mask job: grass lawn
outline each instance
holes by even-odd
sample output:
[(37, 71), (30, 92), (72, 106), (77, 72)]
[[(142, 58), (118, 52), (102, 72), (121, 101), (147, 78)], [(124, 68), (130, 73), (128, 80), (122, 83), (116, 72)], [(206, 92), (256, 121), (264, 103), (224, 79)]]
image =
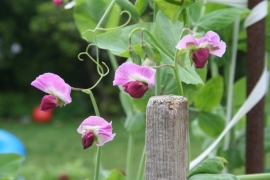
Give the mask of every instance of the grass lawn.
[[(68, 174), (73, 179), (84, 179), (93, 177), (94, 163), (94, 156), (96, 152), (96, 146), (93, 146), (86, 150), (82, 150), (81, 139), (81, 135), (76, 131), (81, 121), (60, 121), (54, 120), (50, 123), (44, 124), (40, 124), (32, 122), (24, 124), (9, 120), (4, 121), (2, 119), (0, 128), (4, 129), (19, 137), (24, 144), (27, 152), (26, 161), (21, 170), (22, 176), (30, 180), (41, 180), (56, 179), (61, 174)], [(127, 142), (128, 137), (120, 120), (113, 120), (113, 131), (116, 135), (114, 140), (106, 144), (102, 148), (102, 164), (104, 168), (109, 170), (115, 168), (121, 170), (125, 170)], [(136, 133), (135, 137), (134, 156), (133, 162), (134, 170), (137, 169), (144, 143), (144, 131)]]

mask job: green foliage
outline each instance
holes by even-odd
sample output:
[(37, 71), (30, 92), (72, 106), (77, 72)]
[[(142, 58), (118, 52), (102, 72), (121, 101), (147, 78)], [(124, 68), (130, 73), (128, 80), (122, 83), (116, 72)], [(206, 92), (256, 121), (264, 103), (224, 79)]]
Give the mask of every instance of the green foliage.
[(140, 17), (140, 13), (142, 13), (138, 11), (141, 10), (142, 12), (142, 9), (137, 9), (137, 7), (136, 7), (128, 0), (116, 0), (116, 3), (119, 4), (120, 7), (124, 10), (128, 11), (131, 15), (131, 16), (134, 20), (138, 22)]
[(216, 114), (209, 112), (203, 112), (199, 114), (197, 118), (198, 118), (199, 126), (202, 131), (208, 135), (214, 138), (217, 138), (218, 136), (223, 130), (225, 126), (225, 124), (224, 117), (217, 114)]
[(224, 158), (220, 157), (211, 157), (213, 158), (208, 158), (204, 160), (192, 170), (190, 172), (188, 176), (189, 177), (193, 176), (197, 174), (203, 174), (201, 173), (210, 174), (217, 174), (221, 173), (222, 170), (226, 167), (227, 163), (227, 162)]
[(145, 11), (148, 5), (149, 1), (150, 0), (136, 0), (135, 6), (140, 15), (142, 15)]
[(103, 180), (125, 180), (126, 179), (123, 175), (122, 173), (115, 169), (113, 169), (110, 174), (109, 177), (108, 177)]
[(222, 98), (223, 92), (223, 80), (222, 76), (216, 76), (209, 80), (208, 80), (195, 100), (195, 106), (201, 110), (202, 111), (208, 111), (216, 107), (220, 104)]
[[(105, 31), (98, 30), (94, 33), (93, 31), (97, 25), (110, 3), (110, 1), (106, 0), (77, 0), (74, 9), (73, 15), (75, 22), (76, 26), (81, 34), (83, 38), (90, 42), (94, 42), (94, 37), (98, 34), (102, 33)], [(120, 16), (120, 12), (117, 8), (117, 7), (112, 9), (110, 13), (106, 18), (104, 22), (104, 23), (100, 25), (106, 28), (109, 28), (117, 26), (119, 21)]]
[(17, 154), (0, 154), (0, 176), (9, 177), (15, 177), (17, 174), (21, 166), (24, 159), (21, 155)]
[(206, 30), (212, 30), (214, 31), (222, 29), (226, 27), (232, 23), (233, 21), (234, 23), (235, 18), (239, 17), (242, 14), (247, 12), (247, 9), (233, 8), (224, 8), (226, 9), (217, 10), (207, 14), (200, 18), (196, 24), (196, 26), (198, 26)]

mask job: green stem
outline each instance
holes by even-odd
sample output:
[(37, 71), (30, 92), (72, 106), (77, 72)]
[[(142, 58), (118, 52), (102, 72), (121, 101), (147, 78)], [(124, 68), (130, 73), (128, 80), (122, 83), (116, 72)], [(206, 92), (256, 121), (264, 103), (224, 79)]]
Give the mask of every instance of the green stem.
[(93, 105), (96, 116), (100, 116), (100, 115), (97, 105), (95, 98), (92, 92), (92, 91), (89, 90), (89, 94)]
[[(101, 155), (101, 146), (98, 146), (97, 148), (96, 159), (96, 163), (94, 176), (94, 180), (98, 180), (99, 178), (100, 165)], [(92, 102), (96, 116), (100, 116), (100, 115), (97, 105), (95, 98), (92, 92), (93, 91), (88, 90), (88, 94), (90, 95), (90, 98)]]
[(269, 180), (270, 178), (270, 173), (265, 173), (263, 174), (254, 174), (242, 175), (236, 176), (238, 179), (243, 180)]
[[(158, 95), (160, 95), (161, 87), (161, 69), (156, 69), (155, 82), (155, 93), (156, 97)], [(160, 64), (160, 62), (156, 62), (156, 65), (159, 66)]]
[(154, 42), (159, 49), (161, 50), (168, 56), (172, 59), (173, 59), (173, 56), (161, 45), (159, 43), (151, 33), (152, 32), (150, 32), (147, 30), (143, 28), (139, 27), (134, 29), (133, 29), (129, 35), (129, 40), (131, 40), (131, 38), (132, 34), (136, 32), (137, 31), (142, 31), (146, 32), (149, 36)]
[(108, 50), (107, 52), (111, 63), (114, 70), (115, 71), (118, 67), (118, 63), (114, 55)]
[(98, 180), (99, 178), (100, 165), (101, 157), (101, 146), (99, 146), (97, 147), (96, 160), (96, 164), (95, 169), (94, 180)]
[(104, 13), (97, 25), (93, 31), (95, 32), (100, 26), (101, 24), (104, 20), (106, 16), (109, 12), (113, 6), (116, 0), (112, 0), (110, 4)]
[(131, 177), (131, 164), (132, 158), (133, 142), (133, 133), (129, 132), (128, 145), (127, 151), (127, 155), (126, 170), (126, 180), (133, 180), (129, 177)]
[(173, 68), (176, 79), (176, 81), (178, 88), (179, 95), (182, 96), (184, 95), (181, 81), (180, 76), (177, 57), (177, 52), (176, 50), (174, 61), (174, 68)]
[(145, 160), (146, 156), (145, 155), (145, 145), (144, 147), (141, 158), (139, 166), (136, 180), (142, 180), (144, 175)]

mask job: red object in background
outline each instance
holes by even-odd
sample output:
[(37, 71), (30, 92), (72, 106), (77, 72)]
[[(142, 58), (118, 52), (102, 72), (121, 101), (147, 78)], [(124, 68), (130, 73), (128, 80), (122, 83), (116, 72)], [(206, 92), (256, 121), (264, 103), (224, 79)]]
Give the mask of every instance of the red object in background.
[(33, 109), (32, 114), (32, 116), (33, 120), (40, 123), (44, 123), (49, 122), (52, 118), (52, 111), (44, 112), (46, 111), (41, 111), (39, 106), (37, 106)]

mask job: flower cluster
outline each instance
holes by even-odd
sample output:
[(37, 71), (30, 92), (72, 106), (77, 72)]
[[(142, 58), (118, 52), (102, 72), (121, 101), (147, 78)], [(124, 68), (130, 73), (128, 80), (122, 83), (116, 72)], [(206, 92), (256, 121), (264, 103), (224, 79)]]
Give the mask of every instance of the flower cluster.
[(176, 47), (177, 49), (182, 50), (190, 50), (192, 59), (196, 68), (203, 68), (209, 57), (209, 53), (214, 55), (220, 57), (224, 54), (226, 49), (226, 45), (225, 42), (221, 41), (219, 35), (216, 33), (212, 31), (208, 31), (205, 35), (205, 36), (200, 38), (196, 38), (192, 35), (187, 35), (182, 38), (178, 43)]

